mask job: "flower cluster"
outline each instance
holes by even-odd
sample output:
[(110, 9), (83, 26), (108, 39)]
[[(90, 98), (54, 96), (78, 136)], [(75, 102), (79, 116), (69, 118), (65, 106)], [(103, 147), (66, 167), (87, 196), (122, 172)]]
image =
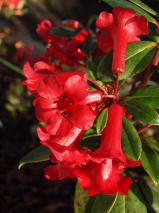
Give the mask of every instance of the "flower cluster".
[[(124, 108), (117, 103), (117, 99), (116, 92), (107, 93), (105, 89), (96, 82), (90, 79), (85, 71), (87, 56), (83, 49), (88, 40), (93, 37), (78, 21), (72, 21), (64, 23), (54, 28), (49, 20), (44, 20), (37, 26), (37, 32), (45, 41), (49, 43), (47, 50), (43, 55), (34, 57), (27, 62), (24, 67), (24, 73), (27, 78), (23, 83), (31, 91), (35, 98), (33, 103), (37, 119), (46, 125), (41, 125), (37, 128), (37, 132), (42, 144), (50, 149), (52, 153), (49, 158), (53, 164), (44, 170), (46, 178), (53, 180), (68, 178), (77, 178), (80, 185), (86, 190), (88, 190), (88, 195), (91, 196), (100, 193), (110, 195), (117, 192), (121, 195), (127, 194), (132, 182), (131, 178), (124, 176), (123, 173), (127, 167), (133, 167), (141, 165), (141, 161), (134, 161), (125, 156), (122, 150), (121, 141), (122, 119), (126, 112)], [(97, 42), (98, 46), (94, 51), (90, 57), (94, 58), (105, 53), (114, 48), (112, 71), (115, 74), (122, 74), (124, 71), (125, 55), (128, 42), (135, 42), (140, 40), (136, 36), (148, 33), (147, 22), (143, 16), (135, 16), (134, 10), (117, 7), (113, 10), (113, 14), (102, 12), (96, 22), (96, 27), (100, 29), (97, 33)], [(108, 118), (106, 126), (102, 131), (99, 147), (94, 151), (86, 147), (81, 147), (81, 141), (86, 131), (92, 127), (97, 118), (99, 113), (106, 108), (108, 109)], [(70, 34), (66, 36), (60, 36), (60, 30), (69, 32)], [(65, 71), (65, 67), (72, 69), (76, 68), (77, 71)], [(91, 89), (89, 82), (94, 83), (94, 89)], [(82, 66), (84, 71), (79, 71)]]

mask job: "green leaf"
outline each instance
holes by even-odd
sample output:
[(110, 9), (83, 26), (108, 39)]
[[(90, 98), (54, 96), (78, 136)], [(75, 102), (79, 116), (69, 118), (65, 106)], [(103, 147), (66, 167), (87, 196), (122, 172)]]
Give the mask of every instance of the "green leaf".
[(152, 138), (148, 139), (144, 139), (144, 142), (148, 144), (147, 145), (151, 147), (151, 148), (157, 150), (155, 151), (159, 151), (159, 145), (155, 139), (150, 139)]
[[(136, 42), (128, 44), (125, 63), (125, 72), (118, 78), (121, 80), (131, 77), (143, 71), (151, 60), (155, 52), (156, 48), (156, 43), (149, 41), (143, 41), (139, 42)], [(104, 82), (110, 82), (115, 80), (115, 78), (111, 71), (112, 69), (112, 65), (113, 51), (111, 51), (105, 55), (100, 61), (97, 67), (97, 77)]]
[(92, 54), (97, 47), (97, 38), (93, 37), (94, 38), (89, 38), (86, 42), (82, 49), (83, 52), (89, 56)]
[(55, 36), (64, 37), (73, 37), (79, 32), (77, 30), (67, 27), (57, 27), (53, 29), (50, 34)]
[(147, 205), (149, 209), (155, 211), (157, 213), (159, 212), (159, 201), (158, 203), (159, 197), (159, 188), (158, 190), (152, 186), (152, 182), (147, 178), (146, 177), (146, 181), (142, 179), (143, 180), (139, 180), (139, 185), (141, 189), (143, 195), (144, 195), (146, 202)]
[(98, 195), (90, 197), (90, 198), (86, 206), (85, 213), (108, 213), (110, 212), (112, 208), (115, 203), (117, 196), (117, 194), (112, 195), (108, 195), (98, 194)]
[(148, 27), (149, 31), (149, 34), (145, 36), (149, 37), (152, 41), (153, 41), (157, 43), (159, 43), (159, 37), (157, 33), (156, 25), (150, 23)]
[(80, 144), (80, 147), (87, 148), (89, 148), (91, 151), (95, 151), (98, 147), (99, 149), (100, 141), (100, 136), (98, 135), (94, 135), (96, 136), (90, 136), (82, 140)]
[(131, 189), (128, 194), (124, 196), (118, 195), (118, 197), (115, 204), (110, 212), (111, 213), (119, 213), (117, 212), (124, 213), (147, 213), (147, 211), (144, 202), (143, 198), (136, 184), (134, 182), (131, 187)]
[(137, 5), (141, 8), (153, 15), (159, 18), (159, 14), (148, 6), (139, 0), (130, 0), (128, 1), (132, 2)]
[(96, 125), (97, 133), (98, 134), (100, 134), (105, 127), (106, 127), (108, 116), (108, 111), (109, 110), (106, 109), (102, 110), (102, 111), (99, 115), (97, 119)]
[(51, 153), (50, 149), (48, 147), (41, 145), (39, 146), (30, 152), (21, 159), (19, 163), (18, 169), (20, 169), (24, 164), (31, 163), (35, 163), (49, 160), (49, 156)]
[(153, 108), (159, 108), (159, 87), (147, 86), (149, 87), (146, 87), (139, 89), (136, 91), (128, 95), (124, 100), (124, 102), (131, 101), (142, 103), (147, 105)]
[(75, 213), (84, 213), (86, 205), (90, 197), (88, 195), (87, 197), (87, 192), (88, 191), (84, 190), (77, 182), (75, 192), (74, 207)]
[(146, 12), (141, 8), (131, 3), (124, 0), (117, 0), (119, 1), (113, 0), (103, 0), (104, 2), (108, 4), (112, 7), (114, 8), (115, 7), (119, 7), (128, 8), (132, 9), (136, 11), (136, 15), (143, 15), (148, 21), (153, 23), (157, 23), (155, 19)]
[(140, 158), (142, 162), (142, 166), (144, 169), (149, 175), (152, 179), (154, 183), (155, 186), (158, 186), (159, 184), (159, 157), (155, 150), (149, 146), (143, 141), (142, 140), (143, 149), (141, 153), (141, 158)]
[(147, 105), (145, 105), (145, 104), (132, 101), (128, 101), (124, 103), (124, 106), (128, 112), (134, 116), (138, 119), (145, 123), (155, 125), (159, 125), (159, 116), (157, 112), (153, 109)]
[(127, 118), (123, 116), (123, 121), (122, 138), (122, 149), (125, 155), (131, 159), (134, 160), (139, 160), (141, 153), (141, 149), (142, 149), (141, 145), (141, 141), (139, 136), (135, 128), (132, 124)]

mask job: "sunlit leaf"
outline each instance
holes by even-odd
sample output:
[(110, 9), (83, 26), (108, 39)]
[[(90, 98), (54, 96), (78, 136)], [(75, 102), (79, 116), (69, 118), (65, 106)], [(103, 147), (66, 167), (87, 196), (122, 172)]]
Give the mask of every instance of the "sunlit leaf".
[(38, 147), (34, 149), (22, 158), (19, 163), (19, 168), (18, 166), (19, 170), (24, 164), (31, 163), (35, 163), (49, 160), (49, 156), (51, 153), (50, 149), (48, 147), (42, 145), (38, 146)]
[(143, 141), (142, 146), (143, 144), (143, 149), (141, 153), (141, 158), (140, 158), (142, 162), (142, 165), (145, 170), (149, 175), (151, 177), (153, 181), (155, 186), (158, 186), (159, 184), (159, 157), (155, 150), (149, 146)]
[(96, 125), (97, 133), (98, 134), (102, 132), (102, 131), (106, 126), (107, 121), (108, 117), (108, 111), (109, 110), (106, 109), (102, 110), (102, 111), (99, 115), (97, 119)]
[(135, 128), (129, 120), (125, 117), (123, 117), (123, 121), (122, 138), (122, 149), (125, 155), (131, 159), (134, 160), (139, 160), (141, 153), (141, 149), (142, 149), (141, 145), (141, 141), (139, 136)]
[(142, 2), (143, 1), (137, 0), (130, 0), (128, 1), (132, 2), (144, 10), (155, 16), (159, 18), (159, 14), (151, 8)]
[(146, 87), (139, 89), (132, 93), (127, 96), (124, 100), (124, 102), (131, 101), (142, 103), (147, 105), (153, 108), (159, 108), (159, 87), (147, 86), (149, 87)]
[(134, 116), (138, 119), (145, 123), (155, 125), (159, 125), (159, 116), (157, 112), (152, 108), (147, 105), (133, 101), (128, 101), (124, 103), (124, 106), (128, 112)]

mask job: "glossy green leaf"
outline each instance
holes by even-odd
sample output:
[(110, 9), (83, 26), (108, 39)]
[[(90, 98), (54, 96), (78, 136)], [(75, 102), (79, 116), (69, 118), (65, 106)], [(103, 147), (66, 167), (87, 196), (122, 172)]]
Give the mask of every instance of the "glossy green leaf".
[(98, 136), (96, 130), (96, 129), (93, 125), (93, 127), (87, 130), (84, 135), (83, 139), (84, 139), (94, 136)]
[(88, 191), (84, 190), (77, 182), (75, 192), (74, 207), (75, 213), (84, 213), (86, 205), (90, 197), (87, 195)]
[(134, 116), (138, 119), (145, 123), (155, 125), (159, 125), (159, 116), (157, 112), (152, 108), (147, 105), (133, 101), (128, 101), (124, 103), (124, 106), (128, 112)]
[(145, 36), (149, 37), (152, 41), (153, 41), (157, 43), (159, 43), (159, 37), (157, 33), (157, 30), (156, 25), (155, 25), (151, 23), (150, 23), (148, 27), (149, 31), (149, 34)]
[(159, 14), (151, 8), (142, 2), (143, 1), (137, 0), (130, 0), (128, 1), (132, 2), (141, 8), (153, 15), (159, 18)]
[(141, 158), (140, 158), (142, 162), (142, 165), (145, 170), (149, 175), (152, 179), (156, 187), (157, 186), (159, 185), (159, 157), (155, 150), (149, 146), (143, 141), (142, 140), (143, 144), (142, 142), (143, 148), (141, 154)]
[(21, 159), (19, 163), (19, 168), (18, 166), (19, 170), (24, 164), (31, 163), (35, 163), (49, 160), (49, 156), (51, 153), (50, 149), (48, 147), (41, 145), (39, 146), (30, 152)]
[(147, 210), (144, 204), (144, 201), (142, 196), (136, 184), (134, 182), (131, 187), (131, 189), (128, 194), (124, 196), (118, 195), (118, 197), (115, 204), (110, 212), (111, 213), (119, 213), (117, 212), (124, 213), (147, 213)]
[[(143, 71), (151, 60), (155, 52), (156, 48), (156, 43), (149, 41), (140, 41), (142, 42), (137, 42), (128, 44), (127, 52), (126, 56), (126, 60), (125, 71), (119, 78), (121, 80), (125, 79), (131, 76), (131, 77)], [(113, 51), (111, 51), (105, 55), (100, 61), (97, 67), (97, 77), (104, 82), (110, 82), (115, 80), (115, 78), (111, 71), (112, 69), (112, 63)]]
[(92, 196), (88, 202), (86, 206), (85, 212), (83, 213), (108, 213), (110, 212), (112, 208), (115, 203), (117, 196), (117, 194), (112, 195), (108, 195), (98, 194), (96, 196)]
[(144, 195), (146, 202), (146, 204), (150, 210), (155, 211), (155, 213), (158, 213), (159, 211), (159, 189), (158, 189), (151, 185), (153, 184), (152, 181), (151, 181), (147, 178), (146, 177), (146, 181), (142, 179), (143, 180), (139, 180), (139, 185), (141, 189), (143, 195)]
[(96, 125), (97, 133), (98, 134), (100, 134), (105, 127), (106, 127), (108, 116), (108, 111), (109, 110), (106, 109), (102, 110), (102, 111), (99, 115), (97, 119)]
[(115, 7), (119, 7), (128, 8), (132, 9), (136, 11), (136, 15), (143, 15), (149, 22), (156, 23), (156, 20), (145, 11), (141, 8), (133, 4), (132, 3), (125, 0), (117, 0), (119, 1), (115, 0), (103, 0), (104, 2), (108, 4), (112, 7), (114, 8)]
[(131, 159), (134, 160), (139, 160), (141, 153), (141, 149), (142, 149), (141, 145), (141, 141), (139, 136), (135, 128), (132, 124), (127, 118), (123, 116), (123, 121), (122, 138), (122, 149), (125, 155)]
[(142, 103), (147, 105), (153, 108), (159, 108), (159, 87), (147, 86), (149, 87), (146, 87), (139, 89), (136, 91), (130, 94), (125, 98), (124, 102), (131, 101)]
[(90, 136), (82, 140), (80, 144), (80, 147), (87, 148), (88, 148), (93, 151), (95, 151), (98, 147), (99, 149), (100, 141), (100, 136), (98, 135), (93, 135), (95, 136)]
[(55, 28), (51, 31), (51, 35), (62, 37), (73, 37), (79, 32), (77, 30), (67, 27), (57, 27)]

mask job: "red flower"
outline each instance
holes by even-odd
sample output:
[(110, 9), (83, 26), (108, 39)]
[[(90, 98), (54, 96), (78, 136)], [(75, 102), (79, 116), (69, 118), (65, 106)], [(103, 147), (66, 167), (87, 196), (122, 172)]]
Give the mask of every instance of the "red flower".
[(85, 65), (80, 63), (80, 61), (84, 61), (86, 59), (87, 55), (80, 50), (79, 47), (84, 43), (88, 36), (88, 32), (84, 29), (83, 29), (74, 37), (73, 37), (71, 41), (67, 43), (67, 45), (63, 48), (57, 45), (51, 45), (48, 50), (48, 51), (51, 55), (55, 59), (60, 61), (60, 65), (66, 64), (67, 65), (73, 68), (75, 68), (75, 65), (81, 66), (85, 66)]
[(67, 27), (72, 29), (76, 29), (80, 27), (81, 27), (81, 26), (78, 21), (74, 20), (76, 21), (72, 21), (62, 24), (61, 24), (55, 27), (53, 27), (52, 23), (48, 20), (43, 20), (40, 24), (39, 23), (37, 28), (36, 31), (40, 37), (45, 38), (43, 39), (47, 42), (61, 46), (62, 44), (62, 46), (67, 43), (67, 42), (71, 40), (70, 39), (69, 37), (62, 37), (51, 35), (51, 31), (56, 28), (61, 27)]
[(26, 62), (24, 66), (23, 71), (25, 75), (28, 79), (28, 80), (23, 81), (23, 83), (22, 84), (27, 86), (29, 90), (33, 93), (34, 96), (37, 96), (37, 88), (38, 84), (42, 79), (51, 74), (55, 74), (57, 72), (61, 71), (61, 69), (60, 67), (53, 64), (51, 64), (51, 65), (41, 61), (35, 63), (33, 68), (32, 69), (28, 62)]
[(62, 136), (66, 135), (66, 133), (70, 131), (73, 126), (75, 126), (80, 129), (86, 130), (92, 126), (97, 114), (97, 106), (91, 103), (97, 103), (101, 101), (101, 91), (91, 91), (93, 92), (88, 91), (89, 87), (87, 83), (83, 78), (78, 75), (74, 75), (67, 79), (64, 85), (60, 84), (57, 78), (51, 75), (43, 79), (38, 85), (37, 93), (42, 97), (35, 98), (34, 104), (36, 111), (36, 115), (39, 121), (47, 123), (46, 130), (52, 135), (58, 135)]
[(117, 193), (121, 194), (119, 195), (123, 195), (127, 194), (131, 184), (132, 184), (132, 180), (131, 178), (119, 175), (120, 174), (124, 171), (125, 167), (123, 167), (122, 163), (115, 160), (110, 159), (106, 159), (106, 160), (100, 163), (96, 163), (90, 162), (85, 166), (80, 167), (73, 170), (73, 173), (77, 176), (79, 184), (81, 185), (84, 190), (88, 190), (88, 195), (91, 196), (98, 194), (104, 194), (109, 195)]
[(109, 107), (108, 112), (108, 120), (106, 128), (103, 130), (100, 147), (95, 151), (90, 153), (90, 161), (87, 165), (80, 168), (76, 168), (73, 172), (77, 177), (80, 184), (84, 189), (88, 189), (89, 191), (88, 195), (92, 196), (99, 193), (106, 194), (113, 194), (117, 192), (121, 195), (125, 195), (128, 191), (132, 182), (130, 178), (119, 175), (125, 170), (126, 167), (134, 167), (140, 165), (142, 161), (134, 161), (125, 156), (122, 151), (121, 144), (122, 114), (123, 116), (124, 112), (123, 108), (118, 104), (114, 104)]
[(53, 154), (50, 155), (50, 160), (55, 164), (53, 165), (52, 165), (44, 169), (44, 173), (46, 178), (52, 180), (60, 180), (64, 178), (76, 178), (76, 177), (72, 171), (72, 169), (57, 161)]
[(105, 34), (101, 34), (98, 39), (98, 45), (103, 51), (107, 52), (114, 48), (113, 57), (112, 72), (116, 74), (117, 73), (122, 74), (124, 71), (125, 63), (125, 59), (127, 44), (131, 42), (134, 42), (139, 41), (141, 40), (135, 36), (144, 35), (145, 35), (149, 33), (149, 31), (147, 27), (148, 25), (146, 18), (140, 15), (136, 16), (135, 15), (135, 11), (131, 9), (127, 9), (119, 7), (117, 7), (113, 9), (113, 14), (107, 13), (108, 12), (103, 12), (99, 15), (99, 19), (96, 22), (96, 27), (105, 32), (108, 32)]
[(82, 71), (78, 71), (62, 72), (58, 72), (61, 71), (61, 67), (53, 64), (48, 64), (44, 62), (40, 61), (35, 63), (33, 68), (32, 69), (28, 62), (25, 64), (23, 69), (25, 76), (29, 79), (24, 81), (23, 82), (22, 84), (27, 86), (29, 90), (33, 93), (34, 96), (39, 96), (37, 93), (37, 87), (40, 81), (49, 75), (53, 75), (58, 78), (58, 81), (63, 85), (66, 81), (67, 79), (73, 75), (77, 74), (83, 78), (86, 78), (86, 73)]
[(53, 136), (49, 134), (48, 133), (43, 126), (41, 126), (37, 128), (37, 132), (42, 144), (48, 147), (49, 147), (56, 159), (62, 163), (66, 166), (74, 168), (77, 165), (86, 165), (89, 160), (88, 155), (87, 153), (88, 149), (80, 148), (79, 145), (83, 136), (85, 132), (85, 131), (76, 127), (73, 127), (68, 133), (67, 131), (67, 135), (62, 137), (60, 136)]
[(122, 121), (122, 117), (125, 112), (125, 109), (119, 105), (117, 104), (112, 104), (108, 109), (108, 118), (107, 125), (103, 131), (102, 134), (101, 140), (100, 147), (91, 154), (91, 160), (98, 163), (104, 160), (109, 158), (111, 159), (115, 159), (118, 161), (122, 162), (124, 167), (133, 167), (137, 166), (141, 164), (141, 161), (134, 161), (125, 156), (122, 151), (121, 142)]

